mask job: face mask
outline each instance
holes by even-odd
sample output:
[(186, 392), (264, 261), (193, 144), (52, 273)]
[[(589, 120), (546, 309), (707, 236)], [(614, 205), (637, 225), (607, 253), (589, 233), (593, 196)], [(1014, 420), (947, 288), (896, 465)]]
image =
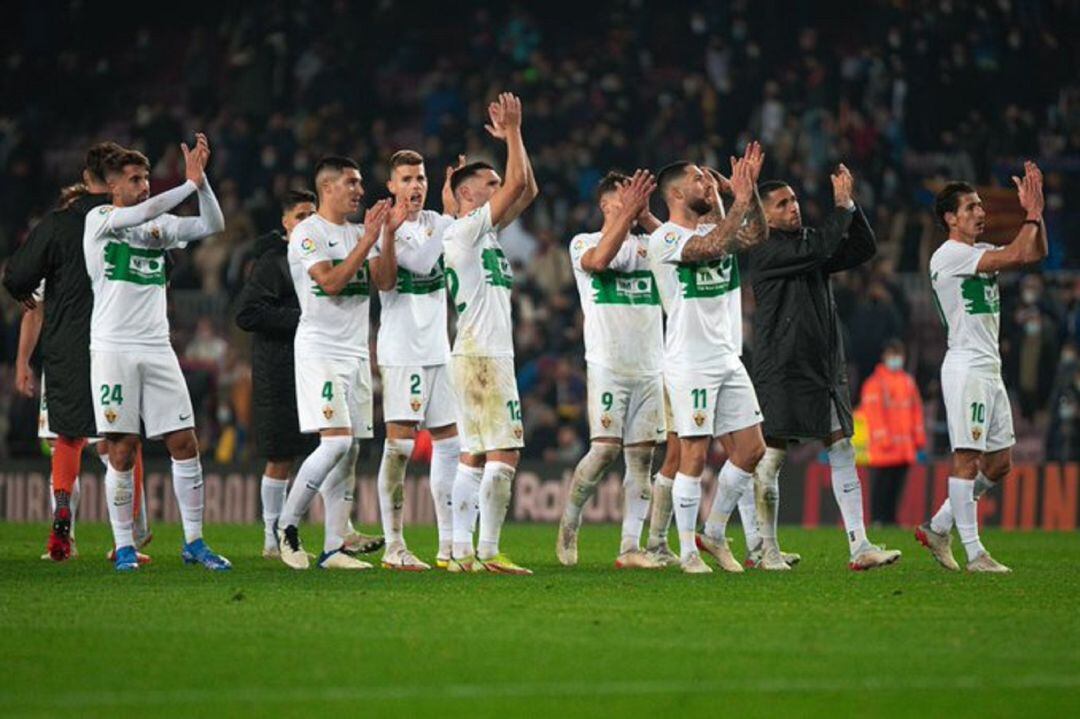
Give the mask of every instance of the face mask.
[(1040, 323), (1037, 321), (1030, 321), (1025, 323), (1024, 327), (1026, 335), (1033, 336), (1039, 334), (1040, 328)]
[(886, 358), (884, 363), (887, 368), (892, 371), (898, 371), (903, 369), (904, 362), (903, 357), (897, 356), (891, 356)]

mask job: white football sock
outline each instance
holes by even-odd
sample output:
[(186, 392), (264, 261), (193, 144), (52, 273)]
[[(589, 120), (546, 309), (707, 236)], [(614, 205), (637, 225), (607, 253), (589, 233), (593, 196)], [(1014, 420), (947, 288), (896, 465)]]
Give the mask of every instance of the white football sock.
[[(74, 540), (77, 511), (79, 503), (81, 491), (81, 486), (80, 478), (76, 477), (74, 481), (69, 501), (69, 505), (71, 513), (71, 521), (70, 536)], [(143, 497), (145, 501), (145, 488), (144, 486)]]
[(119, 548), (134, 545), (133, 528), (133, 512), (134, 486), (133, 469), (122, 472), (115, 468), (108, 462), (105, 477), (105, 490), (109, 517), (113, 532), (115, 546)]
[(673, 515), (672, 489), (673, 479), (656, 472), (653, 486), (649, 536), (647, 546), (651, 548), (657, 547), (662, 543), (666, 543)]
[(765, 453), (755, 469), (754, 478), (755, 500), (758, 519), (758, 528), (764, 543), (769, 546), (775, 546), (777, 538), (779, 498), (779, 476), (786, 457), (786, 450), (777, 448), (767, 447)]
[(200, 459), (197, 455), (191, 458), (182, 460), (172, 459), (172, 473), (173, 485), (182, 521), (185, 539), (185, 543), (189, 544), (202, 537), (204, 501), (204, 485)]
[(986, 551), (980, 541), (977, 520), (977, 509), (973, 494), (975, 481), (954, 477), (949, 477), (949, 500), (955, 516), (956, 527), (966, 552), (969, 562)]
[(139, 510), (134, 519), (134, 525), (138, 537), (144, 537), (149, 533), (148, 522), (148, 513), (147, 504), (148, 504), (145, 480), (145, 468), (144, 471), (142, 488), (139, 494)]
[(433, 441), (433, 446), (429, 480), (429, 484), (434, 503), (438, 532), (439, 556), (446, 559), (450, 556), (453, 533), (453, 488), (457, 470), (458, 459), (460, 452), (460, 440), (458, 435)]
[(640, 549), (641, 533), (649, 510), (651, 495), (650, 477), (653, 454), (653, 446), (632, 446), (624, 448), (625, 473), (623, 481), (624, 501), (620, 553)]
[(350, 530), (355, 488), (355, 466), (359, 451), (359, 440), (354, 438), (345, 454), (332, 469), (319, 489), (324, 503), (325, 514), (324, 519), (324, 552), (331, 552), (340, 549), (344, 543), (345, 536)]
[(740, 497), (738, 503), (738, 509), (748, 552), (756, 550), (761, 540), (761, 536), (759, 532), (759, 521), (757, 515), (752, 478), (751, 484)]
[(717, 478), (716, 487), (711, 508), (704, 529), (705, 535), (717, 541), (726, 537), (726, 525), (732, 513), (743, 495), (752, 493), (753, 475), (738, 467), (728, 460), (723, 466)]
[(461, 559), (474, 555), (473, 536), (477, 519), (480, 487), (484, 469), (480, 467), (472, 467), (459, 463), (452, 492), (453, 510), (453, 557)]
[(849, 545), (849, 550), (853, 553), (867, 542), (863, 515), (863, 501), (860, 480), (857, 473), (855, 462), (855, 451), (849, 439), (845, 438), (836, 442), (827, 449), (831, 470), (831, 479), (833, 492), (842, 516)]
[(477, 556), (481, 559), (489, 559), (499, 554), (499, 538), (512, 495), (512, 484), (516, 470), (513, 466), (502, 462), (486, 461), (480, 486), (479, 511), (480, 517)]
[[(951, 532), (954, 522), (951, 502), (947, 497), (938, 511), (931, 520), (931, 529), (938, 534), (946, 534)], [(980, 471), (976, 476), (973, 493), (973, 498), (977, 501), (997, 484), (991, 481)]]
[(261, 488), (262, 514), (264, 522), (264, 530), (267, 535), (273, 536), (274, 523), (278, 520), (283, 508), (288, 488), (288, 479), (277, 479), (264, 475), (261, 481)]
[(394, 439), (386, 438), (377, 480), (377, 486), (382, 526), (388, 550), (405, 546), (403, 534), (404, 493), (404, 483), (408, 460), (411, 456), (415, 442), (411, 439)]
[(618, 457), (620, 446), (610, 443), (592, 442), (588, 451), (575, 467), (563, 515), (564, 519), (570, 526), (579, 527), (581, 523), (581, 516), (584, 507), (594, 494), (597, 486), (607, 469)]
[(691, 554), (697, 551), (695, 536), (702, 492), (700, 478), (689, 476), (678, 472), (672, 484), (671, 496), (674, 508), (674, 513), (680, 544), (680, 558), (685, 561)]
[(352, 445), (352, 438), (345, 436), (322, 437), (318, 446), (302, 463), (289, 491), (279, 519), (279, 528), (283, 529), (289, 526), (297, 526), (329, 473), (346, 454)]

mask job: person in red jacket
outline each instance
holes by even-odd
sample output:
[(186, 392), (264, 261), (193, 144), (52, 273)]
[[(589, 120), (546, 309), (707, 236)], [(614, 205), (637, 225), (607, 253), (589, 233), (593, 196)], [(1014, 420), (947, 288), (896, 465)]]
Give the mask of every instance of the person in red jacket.
[(918, 454), (925, 446), (925, 433), (922, 400), (913, 377), (904, 370), (905, 348), (901, 340), (893, 339), (886, 343), (881, 361), (863, 385), (861, 392), (861, 410), (866, 418), (869, 434), (869, 465), (873, 469), (872, 500), (872, 516), (874, 524), (893, 524), (896, 520), (897, 505), (910, 465), (915, 462)]

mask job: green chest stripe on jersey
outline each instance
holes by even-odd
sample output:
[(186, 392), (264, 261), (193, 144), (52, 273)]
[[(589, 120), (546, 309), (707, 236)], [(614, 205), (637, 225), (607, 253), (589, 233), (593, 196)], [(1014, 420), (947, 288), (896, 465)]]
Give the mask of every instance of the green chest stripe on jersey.
[(112, 241), (107, 244), (104, 251), (105, 266), (105, 276), (107, 280), (126, 282), (141, 285), (163, 286), (166, 284), (164, 250), (133, 247), (125, 243)]
[(493, 248), (484, 248), (481, 257), (482, 266), (485, 271), (485, 281), (491, 286), (511, 289), (513, 284), (513, 275), (511, 266), (501, 249)]
[(687, 299), (702, 299), (719, 297), (740, 287), (740, 281), (738, 264), (733, 256), (730, 255), (706, 262), (681, 264), (677, 265), (677, 276), (682, 288), (682, 296)]
[(975, 276), (964, 279), (961, 285), (961, 294), (964, 300), (965, 311), (970, 315), (989, 314), (998, 314), (1000, 310), (1000, 297), (996, 277), (986, 278)]
[[(336, 296), (340, 297), (367, 296), (370, 294), (370, 286), (368, 276), (368, 264), (366, 261), (356, 274), (355, 278), (348, 283)], [(314, 296), (319, 297), (327, 297), (331, 296), (317, 283), (313, 283), (311, 288)], [(342, 259), (331, 259), (332, 266), (339, 266), (344, 260)]]
[(606, 270), (592, 275), (593, 300), (598, 305), (642, 305), (657, 306), (661, 303), (652, 273), (647, 270), (624, 272)]
[(441, 257), (431, 272), (427, 275), (415, 274), (399, 266), (397, 273), (397, 280), (396, 291), (403, 294), (426, 295), (442, 290), (446, 287), (446, 279), (444, 273), (444, 262)]

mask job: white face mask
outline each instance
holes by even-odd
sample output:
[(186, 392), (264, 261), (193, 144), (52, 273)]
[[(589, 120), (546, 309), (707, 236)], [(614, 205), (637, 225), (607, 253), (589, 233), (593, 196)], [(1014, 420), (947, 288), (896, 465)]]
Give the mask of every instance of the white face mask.
[(904, 361), (904, 357), (893, 355), (886, 358), (884, 364), (889, 370), (898, 371), (903, 369)]

